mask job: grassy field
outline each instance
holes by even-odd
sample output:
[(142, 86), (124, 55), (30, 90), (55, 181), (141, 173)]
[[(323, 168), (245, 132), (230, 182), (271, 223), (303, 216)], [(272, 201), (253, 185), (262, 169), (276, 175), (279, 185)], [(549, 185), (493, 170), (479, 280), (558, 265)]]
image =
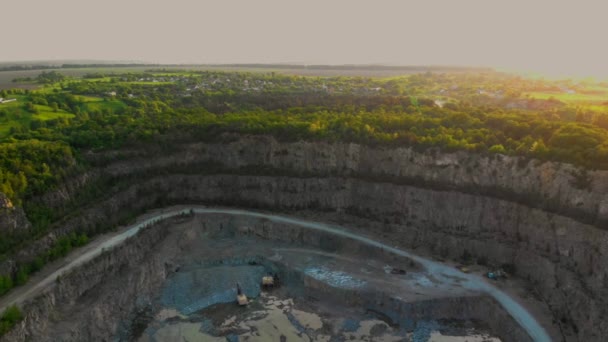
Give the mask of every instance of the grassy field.
[[(62, 109), (55, 111), (49, 106), (43, 105), (34, 105), (37, 113), (32, 113), (26, 110), (25, 106), (27, 102), (27, 96), (23, 95), (10, 95), (11, 99), (16, 97), (17, 101), (4, 104), (0, 104), (0, 138), (6, 137), (9, 133), (11, 128), (28, 127), (33, 120), (40, 120), (45, 121), (60, 118), (64, 118), (68, 119), (76, 116)], [(119, 100), (105, 99), (100, 97), (84, 96), (78, 96), (86, 105), (88, 111), (102, 111), (105, 109), (114, 112), (118, 112), (126, 107), (125, 103)], [(46, 87), (36, 90), (40, 92), (52, 92), (54, 87)]]
[(12, 127), (20, 127), (21, 125), (29, 123), (31, 114), (26, 112), (24, 108), (23, 100), (24, 96), (11, 96), (11, 98), (17, 98), (18, 101), (5, 104), (0, 104), (0, 137), (3, 137), (7, 135)]
[(122, 109), (126, 108), (126, 104), (119, 100), (107, 100), (103, 98), (99, 97), (87, 96), (78, 96), (84, 103), (85, 101), (86, 106), (89, 111), (101, 111), (104, 109), (109, 109), (116, 112)]
[(594, 90), (593, 93), (578, 93), (556, 92), (535, 92), (527, 93), (531, 98), (542, 99), (546, 99), (553, 98), (562, 102), (576, 104), (576, 103), (595, 104), (599, 104), (608, 103), (608, 88), (601, 88), (601, 90)]
[(0, 138), (6, 137), (10, 133), (11, 128), (28, 127), (33, 120), (40, 120), (45, 121), (60, 118), (73, 118), (74, 114), (69, 113), (63, 110), (54, 111), (51, 107), (42, 105), (34, 105), (38, 113), (34, 114), (25, 110), (25, 102), (26, 97), (21, 95), (14, 95), (10, 98), (17, 98), (18, 101), (5, 104), (0, 104)]
[(141, 85), (162, 85), (173, 84), (174, 82), (167, 81), (159, 82), (161, 81), (156, 82), (152, 81), (135, 81), (131, 82), (127, 82), (130, 84)]
[(71, 118), (75, 115), (60, 109), (55, 112), (51, 107), (42, 105), (35, 105), (37, 112), (31, 116), (32, 119), (45, 120), (49, 120), (59, 118)]
[(103, 98), (99, 97), (89, 96), (79, 95), (75, 96), (81, 101), (86, 103), (91, 102), (98, 102), (103, 101)]
[(52, 93), (56, 91), (61, 91), (61, 86), (58, 84), (55, 84), (51, 85), (46, 85), (40, 86), (35, 90), (40, 93), (48, 94)]

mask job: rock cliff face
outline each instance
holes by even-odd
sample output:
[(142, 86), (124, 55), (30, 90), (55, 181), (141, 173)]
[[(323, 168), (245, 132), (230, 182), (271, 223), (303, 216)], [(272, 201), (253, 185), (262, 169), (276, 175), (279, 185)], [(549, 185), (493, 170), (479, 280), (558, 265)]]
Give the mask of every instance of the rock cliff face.
[(151, 153), (112, 164), (105, 171), (114, 175), (125, 175), (138, 171), (213, 162), (232, 170), (247, 167), (265, 167), (300, 175), (333, 175), (359, 177), (439, 189), (456, 190), (467, 193), (487, 195), (523, 203), (530, 206), (572, 217), (588, 223), (608, 226), (608, 171), (586, 171), (568, 164), (538, 161), (500, 155), (484, 156), (461, 152), (451, 153), (417, 152), (410, 148), (376, 148), (353, 144), (310, 142), (282, 143), (267, 137), (251, 137), (221, 144), (193, 144), (181, 146), (164, 158), (154, 158)]
[(30, 228), (30, 224), (25, 215), (22, 208), (16, 207), (13, 204), (4, 194), (0, 193), (0, 233), (9, 235), (16, 234), (26, 231)]
[[(494, 265), (510, 264), (514, 266), (516, 276), (527, 281), (531, 289), (547, 303), (566, 341), (600, 341), (608, 339), (608, 272), (604, 267), (608, 262), (608, 171), (584, 171), (569, 165), (502, 156), (483, 156), (460, 153), (419, 152), (406, 148), (387, 149), (348, 144), (308, 142), (282, 143), (266, 137), (228, 138), (223, 144), (185, 144), (168, 151), (114, 152), (111, 157), (118, 161), (96, 170), (87, 182), (103, 177), (127, 184), (107, 190), (107, 196), (80, 212), (78, 216), (62, 222), (52, 234), (64, 234), (76, 229), (94, 232), (100, 222), (111, 222), (124, 207), (136, 212), (158, 205), (193, 202), (287, 211), (311, 210), (339, 213), (340, 217), (356, 226), (359, 219), (367, 223), (367, 233), (405, 248), (427, 250), (440, 257), (458, 259), (465, 253)], [(17, 261), (28, 260), (46, 245), (39, 241), (15, 256)], [(51, 205), (61, 206), (61, 202), (51, 201)], [(91, 159), (105, 157), (94, 154)]]
[(124, 329), (120, 324), (136, 313), (138, 309), (146, 304), (146, 299), (154, 296), (165, 279), (167, 272), (164, 264), (155, 249), (167, 234), (170, 222), (165, 222), (161, 225), (147, 230), (138, 235), (138, 239), (133, 239), (114, 249), (105, 253), (74, 271), (59, 278), (52, 288), (24, 305), (25, 319), (0, 340), (5, 341), (109, 341), (120, 329)]
[[(0, 235), (4, 237), (17, 236), (27, 234), (31, 226), (22, 208), (14, 206), (12, 202), (2, 193), (0, 193)], [(14, 260), (8, 259), (0, 263), (0, 275), (10, 274), (13, 270), (15, 265)]]

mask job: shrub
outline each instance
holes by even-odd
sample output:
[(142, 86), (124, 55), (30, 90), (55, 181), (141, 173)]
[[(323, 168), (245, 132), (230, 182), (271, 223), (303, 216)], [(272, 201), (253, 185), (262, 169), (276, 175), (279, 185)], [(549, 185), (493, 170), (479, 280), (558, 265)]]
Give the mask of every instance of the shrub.
[(507, 151), (506, 151), (505, 147), (501, 144), (496, 144), (498, 145), (494, 145), (489, 148), (489, 152), (494, 153), (506, 154)]
[(23, 315), (20, 310), (16, 305), (13, 305), (8, 307), (0, 317), (0, 336), (4, 335), (14, 327), (17, 323), (23, 319)]

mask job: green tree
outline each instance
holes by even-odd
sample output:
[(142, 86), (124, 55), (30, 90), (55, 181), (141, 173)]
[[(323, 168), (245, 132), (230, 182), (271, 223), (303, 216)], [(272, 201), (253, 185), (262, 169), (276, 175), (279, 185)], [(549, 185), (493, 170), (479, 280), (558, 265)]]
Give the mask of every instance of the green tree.
[(5, 334), (16, 324), (23, 319), (23, 315), (20, 310), (16, 305), (13, 305), (8, 307), (0, 317), (0, 336)]
[(20, 310), (16, 305), (12, 305), (7, 308), (4, 312), (0, 318), (0, 320), (11, 323), (15, 323), (19, 321), (23, 318), (23, 316)]
[(27, 267), (23, 266), (21, 267), (20, 267), (15, 277), (15, 284), (19, 286), (23, 285), (28, 281), (29, 277), (29, 270)]
[(34, 114), (38, 114), (38, 111), (35, 105), (31, 102), (27, 102), (26, 105), (26, 110), (31, 113)]
[(9, 276), (0, 276), (0, 295), (1, 295), (9, 291), (9, 290), (13, 288), (13, 281), (11, 277)]
[(507, 151), (506, 151), (505, 147), (501, 144), (496, 144), (498, 145), (494, 145), (489, 148), (489, 152), (494, 153), (506, 154)]

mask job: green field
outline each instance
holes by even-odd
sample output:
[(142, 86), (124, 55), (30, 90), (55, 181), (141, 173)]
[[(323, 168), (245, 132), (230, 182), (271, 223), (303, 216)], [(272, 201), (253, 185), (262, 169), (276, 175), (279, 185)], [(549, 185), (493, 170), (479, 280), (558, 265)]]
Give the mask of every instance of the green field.
[(556, 92), (533, 92), (527, 93), (531, 98), (542, 99), (548, 99), (553, 98), (557, 100), (561, 101), (565, 103), (572, 103), (599, 104), (608, 103), (608, 89), (604, 88), (601, 88), (602, 90), (591, 93), (578, 93)]
[(169, 81), (164, 82), (156, 81), (158, 82), (150, 81), (134, 81), (132, 82), (128, 82), (129, 84), (142, 85), (163, 85), (172, 84), (175, 82), (171, 82)]
[(32, 114), (27, 113), (23, 108), (24, 104), (22, 101), (24, 96), (11, 95), (10, 98), (17, 98), (18, 101), (5, 104), (0, 104), (0, 137), (3, 137), (7, 135), (12, 127), (20, 127), (21, 125), (29, 123), (31, 119), (28, 117)]
[(9, 133), (11, 128), (28, 127), (33, 120), (40, 120), (45, 121), (60, 118), (73, 118), (75, 115), (62, 110), (58, 110), (55, 112), (51, 107), (42, 105), (34, 105), (38, 113), (34, 114), (29, 112), (25, 109), (26, 96), (22, 95), (11, 95), (10, 98), (17, 98), (18, 101), (5, 104), (0, 104), (0, 137), (6, 137)]
[[(4, 104), (0, 104), (0, 139), (8, 136), (12, 128), (30, 127), (31, 122), (35, 120), (46, 121), (61, 118), (69, 119), (75, 117), (75, 115), (59, 108), (56, 112), (50, 106), (42, 105), (33, 105), (37, 113), (32, 113), (26, 110), (26, 104), (29, 100), (27, 95), (9, 95), (8, 98), (16, 98), (17, 101)], [(92, 112), (96, 111), (101, 112), (108, 110), (115, 113), (120, 111), (127, 107), (125, 103), (119, 100), (113, 99), (105, 99), (101, 97), (85, 96), (77, 96), (85, 104), (87, 111)], [(50, 94), (61, 88), (57, 85), (41, 87), (35, 92), (43, 94)]]
[(43, 94), (49, 94), (61, 90), (61, 88), (59, 84), (54, 84), (50, 85), (39, 85), (36, 91)]
[(107, 100), (103, 98), (99, 97), (87, 96), (79, 96), (79, 98), (84, 101), (86, 106), (89, 111), (101, 111), (104, 109), (109, 109), (115, 112), (126, 108), (126, 104), (119, 100)]
[(38, 113), (32, 115), (32, 119), (45, 120), (49, 120), (59, 118), (71, 118), (75, 116), (72, 114), (60, 109), (61, 110), (53, 111), (52, 107), (41, 105), (34, 105)]

